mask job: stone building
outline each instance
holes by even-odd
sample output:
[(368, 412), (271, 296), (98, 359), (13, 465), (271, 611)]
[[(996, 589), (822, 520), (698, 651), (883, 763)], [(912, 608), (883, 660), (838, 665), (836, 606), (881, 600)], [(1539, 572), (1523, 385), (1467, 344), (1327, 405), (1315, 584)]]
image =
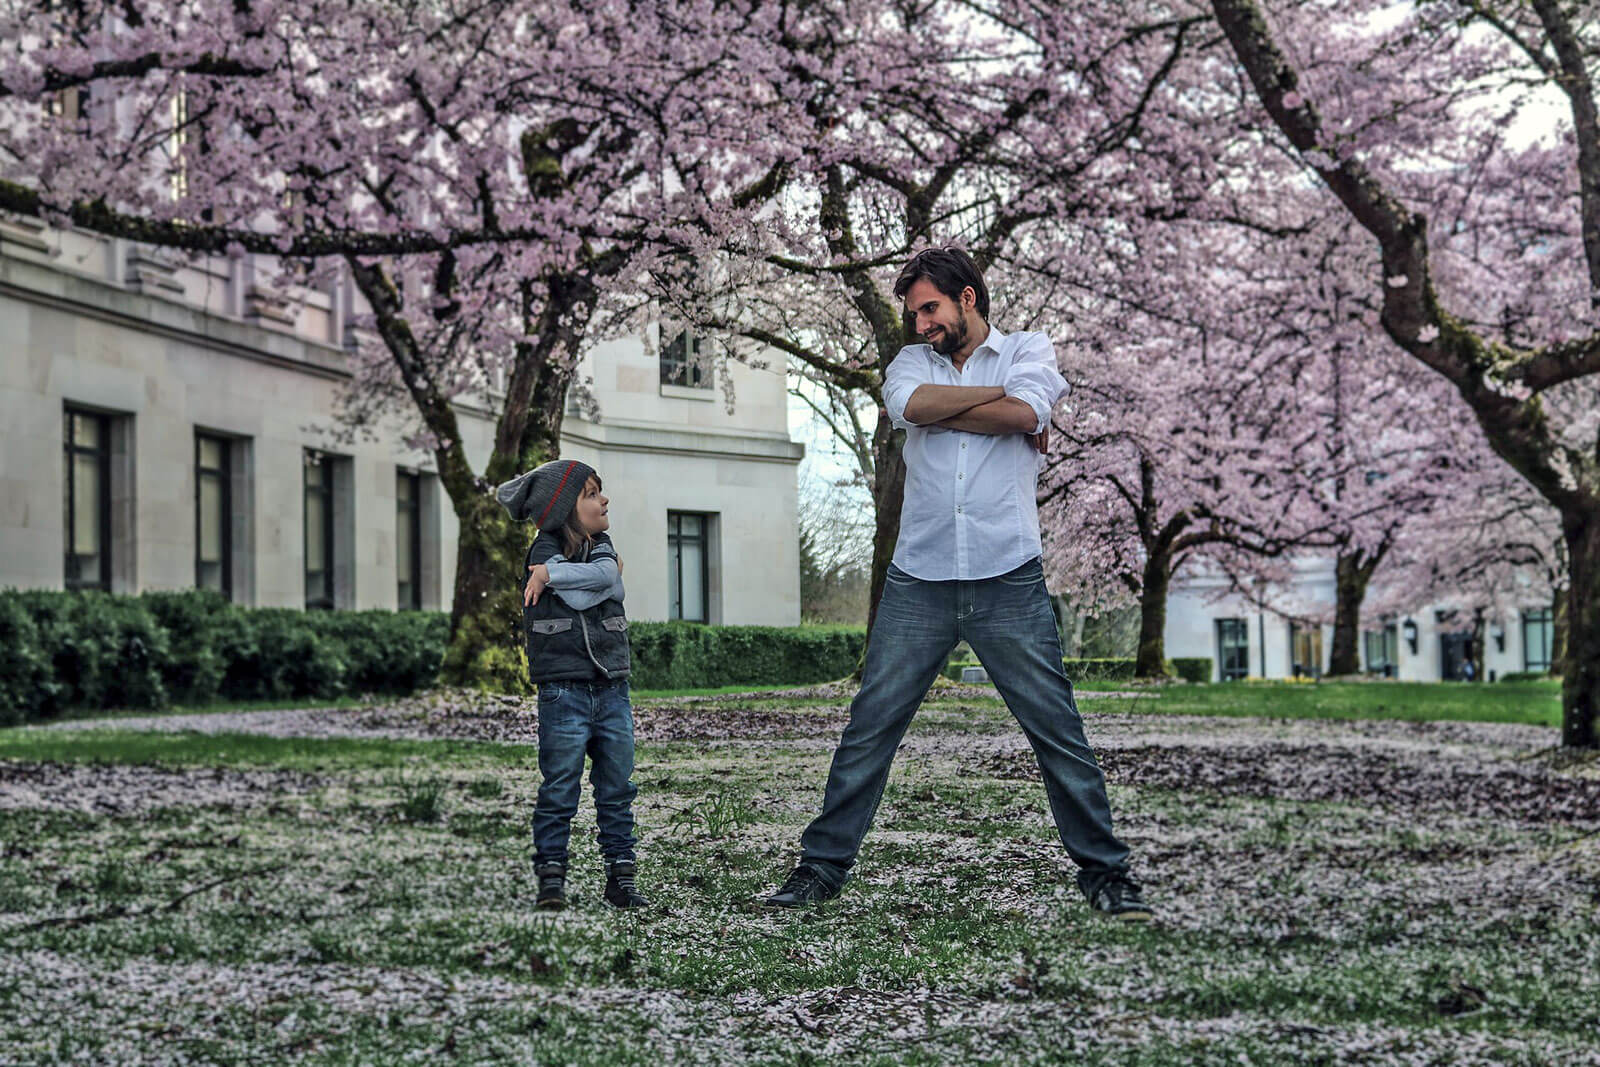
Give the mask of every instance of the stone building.
[[(1225, 583), (1219, 578), (1194, 573), (1174, 581), (1168, 601), (1165, 640), (1167, 657), (1209, 657), (1213, 662), (1213, 679), (1320, 677), (1328, 671), (1333, 635), (1331, 625), (1292, 619), (1234, 594), (1218, 596)], [(1408, 614), (1388, 619), (1365, 619), (1357, 648), (1363, 673), (1409, 681), (1463, 680), (1467, 677), (1475, 619), (1434, 605), (1421, 605)], [(1483, 663), (1472, 667), (1490, 681), (1511, 673), (1549, 671), (1555, 632), (1550, 605), (1531, 599), (1512, 615), (1483, 618)], [(1335, 598), (1335, 569), (1333, 560), (1308, 559), (1300, 564), (1293, 591), (1296, 601), (1322, 606), (1318, 614), (1331, 616)]]
[[(322, 292), (284, 294), (263, 280), (268, 265), (252, 256), (186, 262), (126, 241), (46, 228), (34, 220), (0, 216), (0, 587), (97, 587), (119, 592), (210, 586), (243, 605), (366, 609), (449, 608), (458, 526), (426, 454), (406, 447), (397, 429), (375, 439), (336, 444), (336, 404), (359, 295), (343, 283)], [(732, 624), (793, 625), (799, 621), (796, 471), (804, 449), (788, 437), (784, 360), (765, 370), (732, 366), (736, 405), (727, 411), (719, 382), (684, 365), (685, 340), (664, 345), (659, 359), (635, 338), (597, 345), (579, 372), (593, 380), (601, 421), (568, 413), (561, 451), (597, 468), (611, 502), (612, 533), (625, 564), (630, 615)], [(489, 416), (467, 403), (460, 408), (469, 457), (481, 471), (493, 436)]]

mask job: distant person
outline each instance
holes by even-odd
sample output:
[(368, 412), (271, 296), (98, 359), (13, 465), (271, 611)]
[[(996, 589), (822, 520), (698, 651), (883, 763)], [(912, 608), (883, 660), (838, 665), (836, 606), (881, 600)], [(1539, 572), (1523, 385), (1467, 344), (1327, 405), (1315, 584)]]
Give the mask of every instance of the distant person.
[(516, 521), (533, 521), (541, 530), (527, 553), (524, 620), (529, 678), (538, 688), (539, 766), (541, 777), (533, 819), (538, 908), (555, 909), (565, 907), (570, 823), (578, 807), (585, 756), (589, 757), (600, 848), (605, 864), (604, 900), (617, 908), (642, 908), (649, 902), (637, 889), (633, 802), (634, 737), (628, 678), (631, 666), (621, 563), (609, 537), (608, 502), (596, 471), (581, 462), (556, 459), (498, 487), (497, 498)]
[(1113, 833), (1104, 777), (1083, 732), (1043, 576), (1035, 493), (1040, 456), (1045, 452), (1051, 409), (1067, 390), (1048, 338), (1038, 333), (999, 334), (988, 325), (989, 294), (973, 259), (957, 249), (928, 249), (909, 260), (893, 288), (926, 343), (904, 347), (887, 370), (883, 405), (895, 426), (906, 429), (906, 478), (899, 537), (869, 641), (862, 683), (831, 765), (821, 812), (803, 832), (799, 865), (766, 904), (787, 908), (838, 896), (876, 813), (897, 747), (921, 701), (957, 642), (971, 645), (1027, 736), (1037, 756), (1061, 841), (1078, 866), (1077, 883), (1093, 908), (1121, 919), (1147, 920), (1153, 917), (1128, 869), (1129, 850)]

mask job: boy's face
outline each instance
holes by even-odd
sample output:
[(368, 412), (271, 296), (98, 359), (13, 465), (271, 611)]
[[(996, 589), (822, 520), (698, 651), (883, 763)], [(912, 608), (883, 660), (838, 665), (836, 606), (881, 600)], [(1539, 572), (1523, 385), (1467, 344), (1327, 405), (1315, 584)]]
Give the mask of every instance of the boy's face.
[(608, 505), (608, 498), (602, 494), (599, 483), (591, 476), (586, 482), (574, 509), (577, 519), (587, 533), (592, 535), (609, 530)]

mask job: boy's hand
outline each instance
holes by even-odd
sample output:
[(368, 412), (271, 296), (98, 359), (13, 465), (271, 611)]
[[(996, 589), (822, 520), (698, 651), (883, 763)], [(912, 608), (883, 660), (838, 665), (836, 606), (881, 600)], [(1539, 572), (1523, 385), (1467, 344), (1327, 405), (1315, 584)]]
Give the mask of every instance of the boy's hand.
[(549, 576), (547, 567), (543, 564), (535, 564), (528, 567), (530, 573), (524, 594), (524, 607), (537, 603), (540, 595), (549, 584)]

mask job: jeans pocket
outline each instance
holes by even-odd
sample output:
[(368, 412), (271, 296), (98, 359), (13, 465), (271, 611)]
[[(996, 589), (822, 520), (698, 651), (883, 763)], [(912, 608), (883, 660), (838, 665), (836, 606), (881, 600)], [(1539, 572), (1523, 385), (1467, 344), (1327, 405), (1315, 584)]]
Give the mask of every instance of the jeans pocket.
[(566, 694), (570, 686), (557, 682), (540, 682), (538, 686), (537, 699), (540, 704), (553, 703), (557, 701)]
[(918, 580), (891, 562), (886, 572), (886, 580), (902, 586), (910, 586), (915, 584)]
[(997, 576), (997, 580), (1007, 585), (1019, 587), (1026, 587), (1035, 585), (1043, 581), (1042, 563), (1037, 558), (1027, 562), (1010, 572)]

